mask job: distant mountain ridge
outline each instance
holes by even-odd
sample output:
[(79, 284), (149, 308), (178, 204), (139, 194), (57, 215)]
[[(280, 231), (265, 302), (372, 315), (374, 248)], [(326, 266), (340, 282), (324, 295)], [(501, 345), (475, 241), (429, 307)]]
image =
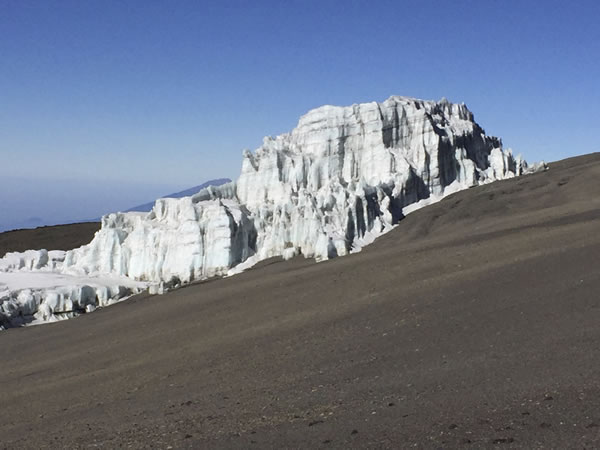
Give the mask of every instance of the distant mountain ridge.
[[(205, 188), (209, 186), (219, 186), (227, 183), (233, 180), (226, 178), (220, 178), (218, 179), (210, 180), (200, 185), (195, 186), (182, 191), (166, 195), (161, 198), (180, 198), (193, 195)], [(125, 212), (130, 212), (134, 211), (141, 212), (149, 212), (153, 207), (156, 201), (152, 201), (147, 203), (136, 206), (126, 210)]]

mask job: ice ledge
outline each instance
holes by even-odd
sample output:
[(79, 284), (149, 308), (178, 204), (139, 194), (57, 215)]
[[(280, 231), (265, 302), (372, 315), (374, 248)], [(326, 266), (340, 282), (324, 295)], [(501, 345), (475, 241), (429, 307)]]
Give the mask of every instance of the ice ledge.
[(97, 308), (107, 306), (142, 291), (147, 288), (148, 283), (136, 281), (125, 277), (109, 276), (76, 276), (49, 271), (32, 271), (26, 270), (0, 272), (0, 328), (30, 324), (36, 324), (56, 321), (77, 316), (82, 313), (91, 312)]

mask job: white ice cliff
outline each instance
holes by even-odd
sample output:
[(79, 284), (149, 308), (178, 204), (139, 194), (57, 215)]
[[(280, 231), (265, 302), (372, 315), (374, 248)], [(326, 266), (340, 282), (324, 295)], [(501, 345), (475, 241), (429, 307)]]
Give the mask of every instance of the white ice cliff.
[[(82, 311), (118, 299), (122, 294), (150, 286), (153, 293), (167, 287), (213, 276), (234, 273), (260, 260), (274, 256), (290, 257), (300, 254), (322, 260), (356, 251), (390, 229), (408, 212), (458, 190), (526, 173), (527, 163), (503, 148), (500, 139), (487, 136), (464, 104), (453, 104), (443, 99), (437, 102), (394, 96), (381, 103), (373, 102), (346, 107), (324, 106), (308, 112), (290, 133), (264, 139), (263, 145), (254, 152), (244, 151), (241, 174), (237, 181), (216, 188), (210, 187), (193, 196), (179, 199), (159, 199), (150, 213), (114, 213), (103, 217), (101, 229), (90, 244), (60, 254), (10, 254), (0, 260), (0, 320), (9, 323), (26, 314), (45, 321), (55, 316), (54, 311)], [(60, 274), (76, 280), (87, 279), (88, 288), (97, 277), (111, 277), (115, 282), (110, 292), (98, 292), (100, 281), (83, 295), (71, 286), (61, 294), (72, 303), (56, 307), (56, 288), (32, 290), (26, 295), (23, 289), (11, 289), (2, 277), (16, 272), (34, 274), (38, 272)]]

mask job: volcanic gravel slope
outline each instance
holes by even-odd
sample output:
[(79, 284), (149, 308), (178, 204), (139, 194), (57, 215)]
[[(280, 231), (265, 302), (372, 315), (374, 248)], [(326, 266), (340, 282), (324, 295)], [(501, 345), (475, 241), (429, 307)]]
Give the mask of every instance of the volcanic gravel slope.
[(463, 191), (406, 217), (397, 228), (357, 254), (317, 264), (301, 258), (286, 262), (270, 261), (235, 277), (196, 284), (162, 296), (142, 295), (76, 319), (54, 324), (9, 330), (0, 333), (1, 447), (268, 448), (453, 448), (457, 447), (586, 448), (600, 447), (600, 153), (552, 163), (549, 171)]
[(94, 238), (94, 233), (100, 229), (100, 223), (96, 222), (86, 222), (66, 225), (40, 227), (33, 229), (21, 229), (0, 233), (0, 257), (4, 256), (6, 252), (21, 252), (31, 249), (62, 250), (67, 250), (79, 247), (90, 242)]

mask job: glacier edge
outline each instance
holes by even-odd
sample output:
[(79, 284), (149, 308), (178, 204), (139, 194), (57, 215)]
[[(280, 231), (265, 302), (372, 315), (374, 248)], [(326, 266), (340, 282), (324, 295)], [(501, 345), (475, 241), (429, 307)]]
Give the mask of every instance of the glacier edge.
[[(117, 277), (136, 281), (156, 292), (196, 280), (237, 273), (257, 262), (275, 256), (290, 257), (301, 255), (320, 261), (357, 251), (391, 229), (409, 212), (462, 189), (524, 174), (531, 169), (523, 159), (502, 148), (502, 140), (487, 135), (464, 104), (453, 104), (444, 99), (438, 102), (394, 96), (380, 103), (374, 102), (343, 107), (325, 106), (308, 111), (292, 131), (275, 137), (267, 137), (255, 152), (244, 150), (240, 177), (236, 181), (217, 187), (209, 187), (190, 197), (158, 199), (150, 213), (113, 213), (102, 217), (102, 226), (90, 244), (66, 252), (58, 258), (40, 255), (37, 261), (14, 265), (15, 255), (0, 259), (0, 313), (9, 319), (19, 312), (18, 292), (2, 293), (2, 273), (14, 271), (45, 271), (76, 277)], [(27, 312), (44, 310), (49, 318), (45, 297), (40, 293), (37, 309), (28, 302)]]

